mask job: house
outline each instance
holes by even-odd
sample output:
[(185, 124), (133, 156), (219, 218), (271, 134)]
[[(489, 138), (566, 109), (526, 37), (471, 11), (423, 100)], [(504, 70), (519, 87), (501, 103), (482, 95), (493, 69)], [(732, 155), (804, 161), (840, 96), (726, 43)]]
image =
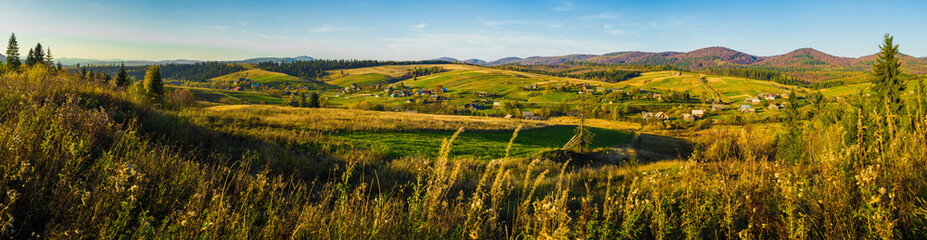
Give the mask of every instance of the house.
[(483, 103), (479, 101), (473, 101), (475, 102), (468, 103), (463, 105), (463, 107), (472, 111), (474, 111), (484, 109), (484, 107), (485, 107)]
[(643, 120), (647, 120), (653, 117), (653, 113), (647, 112), (643, 112), (642, 111), (641, 116)]
[(430, 90), (422, 90), (418, 92), (421, 94), (424, 95), (432, 95), (433, 92)]
[(790, 98), (789, 97), (789, 94), (788, 93), (787, 93), (780, 94), (780, 97), (786, 99)]
[(487, 92), (478, 92), (475, 94), (479, 97), (489, 97), (489, 93)]
[(535, 116), (533, 112), (529, 111), (522, 111), (521, 113), (523, 117), (528, 118), (534, 117)]
[(758, 98), (762, 99), (771, 100), (775, 100), (778, 96), (779, 95), (768, 93), (763, 93), (758, 95)]
[(725, 105), (719, 104), (713, 104), (711, 107), (712, 111), (721, 111), (725, 109), (726, 107)]
[(495, 101), (497, 102), (493, 102), (493, 108), (500, 108), (501, 106), (501, 102)]
[(654, 118), (655, 116), (656, 118), (665, 120), (669, 118), (669, 116), (663, 112), (656, 112), (658, 113), (654, 114)]
[(777, 104), (769, 104), (767, 108), (771, 110), (779, 110), (780, 108), (781, 107)]
[(415, 100), (410, 98), (411, 99), (408, 99), (407, 98), (406, 103), (415, 103)]
[(252, 86), (250, 87), (255, 88), (260, 87), (261, 85), (257, 83), (254, 83), (250, 85)]
[(662, 98), (662, 94), (660, 94), (654, 93), (653, 95), (652, 93), (652, 98), (656, 99), (660, 99)]
[(429, 95), (429, 100), (434, 101), (432, 102), (436, 102), (441, 99), (440, 98), (438, 95), (431, 95), (430, 97)]
[(741, 105), (739, 111), (742, 113), (755, 112), (755, 109), (751, 108), (753, 107), (749, 105)]
[(233, 91), (243, 91), (245, 90), (241, 87), (236, 87), (231, 89)]
[(443, 87), (441, 89), (442, 94), (443, 93), (444, 93), (448, 92), (447, 88)]
[(696, 118), (700, 118), (704, 117), (704, 110), (692, 110), (691, 113), (692, 116)]
[(748, 98), (744, 100), (744, 103), (753, 104), (758, 104), (762, 102), (760, 101), (763, 101), (758, 98)]

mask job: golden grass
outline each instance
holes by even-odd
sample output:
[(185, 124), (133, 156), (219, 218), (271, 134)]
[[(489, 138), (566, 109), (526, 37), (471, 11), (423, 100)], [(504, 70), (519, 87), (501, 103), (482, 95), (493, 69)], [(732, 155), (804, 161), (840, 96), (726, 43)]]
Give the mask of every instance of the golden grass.
[(466, 116), (424, 114), (403, 112), (389, 112), (343, 109), (311, 108), (298, 108), (282, 106), (254, 105), (223, 105), (206, 108), (206, 110), (229, 115), (256, 117), (269, 124), (300, 129), (305, 129), (329, 131), (398, 131), (425, 130), (448, 130), (452, 131), (461, 128), (465, 128), (469, 131), (490, 131), (513, 130), (520, 126), (526, 129), (530, 129), (554, 125), (543, 121)]

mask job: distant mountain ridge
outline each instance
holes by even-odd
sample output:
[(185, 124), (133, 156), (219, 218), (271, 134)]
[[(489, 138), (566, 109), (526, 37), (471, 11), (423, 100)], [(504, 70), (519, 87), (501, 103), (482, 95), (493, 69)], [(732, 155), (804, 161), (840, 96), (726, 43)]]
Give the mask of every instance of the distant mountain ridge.
[[(476, 59), (473, 64), (492, 66), (508, 64), (544, 64), (555, 65), (570, 62), (585, 62), (615, 64), (659, 65), (673, 65), (690, 69), (700, 69), (712, 67), (735, 66), (751, 66), (771, 68), (794, 69), (830, 69), (839, 70), (843, 69), (858, 70), (867, 70), (876, 57), (874, 54), (857, 58), (835, 56), (812, 48), (801, 48), (784, 54), (772, 56), (757, 56), (724, 47), (714, 46), (686, 52), (644, 52), (638, 51), (616, 52), (599, 55), (587, 54), (575, 54), (559, 56), (533, 57), (524, 58), (514, 57), (503, 58), (493, 61), (485, 61)], [(908, 73), (919, 74), (927, 74), (927, 57), (918, 58), (902, 54), (900, 58), (903, 67)]]
[(308, 61), (314, 61), (315, 59), (311, 57), (307, 56), (300, 56), (296, 57), (273, 57), (253, 58), (236, 61), (228, 61), (234, 63), (251, 63), (272, 62), (285, 62)]

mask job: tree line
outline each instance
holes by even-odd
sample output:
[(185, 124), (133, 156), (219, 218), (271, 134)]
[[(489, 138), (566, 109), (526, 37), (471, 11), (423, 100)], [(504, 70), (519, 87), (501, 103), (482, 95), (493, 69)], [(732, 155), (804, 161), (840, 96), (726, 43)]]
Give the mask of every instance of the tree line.
[(388, 61), (366, 60), (315, 60), (311, 61), (279, 62), (264, 62), (256, 64), (257, 68), (269, 71), (278, 72), (306, 79), (319, 79), (326, 76), (328, 70), (347, 69), (369, 67), (388, 65), (402, 65), (425, 64), (446, 64), (450, 62), (439, 60), (411, 61)]
[[(202, 62), (191, 64), (164, 64), (159, 66), (163, 78), (168, 79), (181, 79), (189, 81), (197, 81), (202, 82), (217, 77), (245, 70), (246, 68), (236, 64), (232, 64), (221, 62)], [(117, 74), (122, 66), (116, 65), (92, 66), (82, 67), (78, 65), (77, 68), (80, 69), (88, 68), (97, 72), (112, 75)], [(124, 69), (129, 76), (138, 79), (142, 79), (149, 66), (131, 66)]]

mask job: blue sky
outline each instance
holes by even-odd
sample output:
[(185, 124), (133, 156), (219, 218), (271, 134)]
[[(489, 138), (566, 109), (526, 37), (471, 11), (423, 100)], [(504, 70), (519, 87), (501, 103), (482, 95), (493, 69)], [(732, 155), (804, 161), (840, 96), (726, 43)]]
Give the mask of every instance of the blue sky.
[(227, 60), (255, 57), (307, 55), (326, 59), (388, 59), (397, 60), (430, 59), (444, 56), (490, 60), (511, 56), (523, 57), (574, 54), (601, 54), (620, 51), (688, 51), (711, 46), (725, 46), (751, 54), (765, 56), (780, 54), (799, 48), (810, 47), (839, 56), (857, 57), (875, 53), (884, 33), (892, 33), (902, 52), (920, 57), (927, 56), (927, 14), (925, 1), (595, 1), (573, 0), (531, 1), (280, 1), (209, 1), (187, 0), (143, 1), (88, 1), (0, 0), (0, 35), (17, 34), (24, 53), (38, 41), (52, 49), (54, 57), (157, 60), (174, 59)]

